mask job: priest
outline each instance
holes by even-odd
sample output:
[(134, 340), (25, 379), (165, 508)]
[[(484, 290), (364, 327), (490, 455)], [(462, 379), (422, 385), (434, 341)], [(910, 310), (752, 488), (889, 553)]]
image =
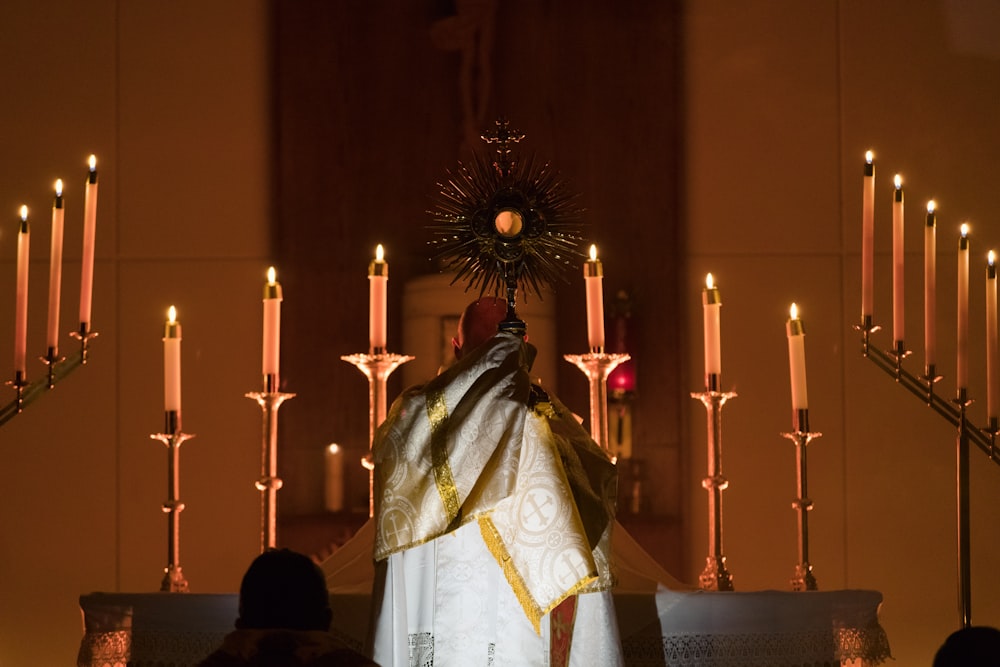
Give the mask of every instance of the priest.
[(417, 665), (619, 665), (623, 663), (611, 591), (614, 581), (610, 552), (617, 479), (615, 466), (564, 405), (529, 378), (534, 352), (518, 327), (505, 326), (510, 315), (505, 299), (485, 297), (470, 304), (461, 317), (455, 343), (456, 363), (426, 384), (406, 390), (393, 404), (373, 443), (375, 498), (375, 579), (372, 597), (372, 656), (385, 667)]

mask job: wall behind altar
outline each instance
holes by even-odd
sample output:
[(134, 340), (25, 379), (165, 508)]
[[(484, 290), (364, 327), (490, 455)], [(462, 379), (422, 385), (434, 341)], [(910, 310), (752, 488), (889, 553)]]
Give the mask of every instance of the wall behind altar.
[[(0, 430), (0, 470), (4, 480), (0, 522), (0, 665), (73, 665), (82, 634), (78, 595), (95, 591), (158, 591), (166, 558), (166, 449), (148, 436), (163, 429), (162, 338), (166, 308), (176, 304), (183, 327), (183, 430), (197, 435), (181, 449), (181, 564), (194, 592), (233, 591), (257, 548), (258, 495), (252, 484), (259, 471), (260, 410), (242, 394), (259, 388), (261, 291), (270, 257), (270, 224), (272, 218), (268, 13), (265, 1), (141, 3), (14, 0), (0, 6), (5, 35), (0, 50), (4, 102), (0, 107), (0, 291), (2, 380), (12, 376), (16, 214), (22, 202), (30, 206), (31, 256), (28, 355), (29, 380), (41, 377), (45, 367), (34, 358), (44, 352), (52, 190), (56, 177), (66, 181), (66, 232), (61, 317), (63, 333), (78, 327), (83, 185), (88, 154), (98, 155), (99, 188), (93, 326), (100, 336), (91, 343), (90, 362)], [(62, 352), (74, 352), (73, 342), (64, 334)], [(0, 386), (3, 404), (14, 395)]]
[[(993, 181), (1000, 170), (1000, 130), (994, 120), (1000, 88), (999, 12), (993, 2), (823, 2), (687, 2), (684, 21), (686, 257), (687, 388), (699, 388), (702, 370), (700, 288), (709, 270), (717, 277), (723, 297), (723, 387), (739, 393), (724, 409), (724, 471), (731, 483), (724, 495), (726, 555), (737, 589), (787, 588), (796, 559), (794, 447), (778, 434), (792, 427), (785, 322), (791, 301), (798, 303), (805, 322), (811, 426), (824, 435), (809, 446), (810, 554), (821, 589), (866, 588), (883, 592), (882, 620), (899, 665), (929, 664), (937, 647), (959, 624), (956, 595), (954, 430), (862, 356), (860, 337), (850, 328), (860, 320), (861, 185), (864, 151), (876, 152), (876, 320), (886, 328), (875, 337), (881, 347), (891, 347), (891, 176), (903, 174), (906, 206), (906, 342), (914, 354), (905, 364), (923, 374), (923, 224), (927, 199), (938, 202), (938, 315), (940, 392), (954, 396), (956, 256), (959, 223), (967, 219), (973, 227), (970, 350), (971, 420), (985, 423), (985, 252), (1000, 247), (1000, 201)], [(1000, 501), (1000, 468), (976, 450), (972, 451), (972, 622), (1000, 626), (1000, 538), (995, 509)], [(707, 549), (705, 492), (696, 484), (705, 467), (704, 409), (690, 402), (688, 580), (700, 572)]]
[[(67, 180), (67, 231), (62, 330), (74, 329), (78, 284), (83, 165), (88, 153), (98, 153), (101, 177), (92, 362), (0, 431), (5, 496), (0, 511), (0, 665), (71, 663), (81, 634), (77, 595), (94, 590), (155, 591), (165, 562), (165, 455), (147, 436), (161, 427), (160, 331), (166, 306), (177, 304), (184, 327), (184, 429), (197, 435), (182, 450), (182, 564), (194, 591), (232, 591), (257, 546), (259, 410), (242, 393), (258, 388), (260, 288), (264, 268), (277, 259), (286, 291), (285, 335), (303, 354), (285, 359), (286, 389), (300, 393), (282, 409), (283, 453), (286, 507), (305, 511), (321, 502), (320, 450), (328, 439), (365, 437), (365, 382), (338, 355), (365, 350), (365, 267), (375, 242), (387, 244), (391, 263), (390, 348), (400, 349), (401, 278), (426, 271), (422, 226), (433, 184), (462, 154), (461, 53), (448, 49), (448, 31), (428, 48), (429, 30), (454, 12), (449, 2), (378, 7), (338, 3), (259, 1), (173, 2), (167, 7), (110, 1), (33, 3), (20, 0), (0, 6), (0, 25), (11, 27), (0, 47), (6, 104), (0, 107), (3, 203), (0, 207), (0, 312), (13, 313), (15, 211), (22, 202), (33, 208), (30, 355), (42, 352), (51, 181)], [(795, 559), (792, 446), (778, 434), (790, 428), (784, 322), (790, 300), (798, 302), (806, 320), (812, 426), (825, 434), (810, 447), (812, 559), (821, 588), (872, 588), (884, 592), (883, 620), (899, 664), (927, 664), (940, 640), (956, 626), (952, 431), (860, 356), (858, 339), (861, 157), (868, 147), (879, 155), (877, 318), (889, 324), (888, 181), (897, 169), (907, 178), (908, 220), (917, 220), (928, 196), (939, 200), (941, 372), (953, 378), (953, 228), (966, 217), (974, 224), (974, 252), (996, 245), (1000, 205), (989, 180), (998, 170), (996, 17), (987, 3), (830, 2), (810, 5), (782, 2), (635, 3), (627, 8), (507, 2), (495, 21), (491, 97), (482, 118), (505, 111), (528, 133), (527, 148), (553, 160), (585, 197), (612, 289), (642, 290), (635, 316), (642, 324), (639, 426), (656, 474), (654, 509), (687, 517), (679, 577), (694, 580), (705, 556), (704, 413), (686, 394), (702, 384), (700, 290), (706, 271), (715, 273), (723, 290), (723, 385), (740, 393), (725, 409), (725, 547), (738, 589), (785, 588)], [(973, 620), (1000, 626), (997, 531), (989, 509), (1000, 503), (997, 466), (973, 456)], [(921, 365), (920, 242), (916, 232), (907, 239), (907, 337)], [(984, 388), (982, 281), (972, 281), (973, 418), (980, 422)], [(559, 298), (561, 353), (583, 351), (583, 299)], [(561, 396), (585, 414), (586, 387), (568, 364), (558, 379)], [(274, 223), (301, 226), (297, 244), (271, 230)], [(286, 96), (294, 90), (313, 112), (296, 116)], [(272, 39), (286, 47), (287, 71), (271, 55)], [(325, 42), (293, 39), (309, 27), (326, 34)], [(12, 348), (12, 328), (0, 327), (0, 354)], [(322, 24), (312, 12), (326, 4), (336, 13)], [(415, 202), (401, 215), (394, 201)]]
[[(629, 290), (633, 300), (639, 389), (635, 404), (636, 455), (645, 463), (644, 498), (657, 523), (648, 527), (660, 559), (676, 570), (684, 559), (678, 538), (681, 506), (679, 364), (678, 278), (682, 261), (678, 212), (678, 6), (674, 3), (579, 3), (561, 0), (555, 2), (443, 3), (334, 3), (319, 1), (276, 4), (275, 38), (279, 208), (277, 250), (285, 277), (287, 320), (282, 379), (300, 396), (282, 409), (282, 476), (296, 482), (282, 491), (281, 511), (288, 522), (315, 517), (323, 503), (323, 445), (334, 440), (348, 449), (348, 508), (366, 512), (368, 477), (357, 462), (368, 448), (368, 394), (365, 376), (339, 359), (341, 355), (367, 351), (368, 296), (366, 270), (376, 244), (384, 244), (389, 265), (389, 351), (407, 354), (403, 299), (408, 282), (436, 272), (427, 228), (439, 184), (473, 148), (490, 153), (478, 136), (504, 114), (525, 135), (519, 154), (550, 162), (584, 206), (585, 238), (598, 244), (605, 267), (608, 310), (618, 289)], [(576, 414), (589, 414), (587, 379), (561, 355), (587, 351), (583, 273), (578, 267), (544, 297), (555, 302), (556, 347), (542, 352), (555, 358), (556, 378), (542, 378)], [(390, 398), (400, 392), (404, 370), (390, 377)]]

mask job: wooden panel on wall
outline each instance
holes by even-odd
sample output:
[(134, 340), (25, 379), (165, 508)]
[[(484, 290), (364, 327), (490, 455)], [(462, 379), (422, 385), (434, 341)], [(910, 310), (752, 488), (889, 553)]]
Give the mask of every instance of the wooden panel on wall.
[[(336, 439), (358, 458), (366, 452), (368, 428), (367, 384), (362, 374), (338, 357), (367, 350), (367, 264), (377, 243), (384, 243), (390, 265), (389, 349), (399, 353), (403, 285), (407, 279), (435, 270), (429, 261), (427, 225), (437, 182), (465, 156), (476, 136), (502, 114), (527, 135), (519, 151), (549, 161), (581, 197), (588, 241), (597, 243), (606, 268), (605, 293), (609, 305), (618, 290), (628, 290), (634, 305), (634, 341), (639, 387), (635, 405), (635, 455), (648, 460), (650, 478), (671, 480), (649, 492), (653, 511), (677, 514), (683, 476), (676, 466), (689, 387), (679, 387), (681, 318), (676, 290), (683, 260), (680, 190), (679, 3), (575, 3), (571, 1), (479, 3), (479, 8), (429, 1), (382, 6), (359, 2), (276, 3), (276, 50), (278, 177), (278, 253), (286, 294), (282, 376), (286, 389), (299, 395), (282, 409), (283, 474), (295, 480), (296, 491), (285, 486), (283, 512), (308, 513), (322, 508), (321, 445)], [(559, 355), (587, 351), (582, 273), (573, 272), (556, 290)], [(560, 396), (577, 414), (589, 414), (586, 379), (565, 361), (557, 368)], [(348, 488), (354, 505), (366, 503), (367, 478), (357, 466)], [(389, 382), (392, 397), (401, 389)]]

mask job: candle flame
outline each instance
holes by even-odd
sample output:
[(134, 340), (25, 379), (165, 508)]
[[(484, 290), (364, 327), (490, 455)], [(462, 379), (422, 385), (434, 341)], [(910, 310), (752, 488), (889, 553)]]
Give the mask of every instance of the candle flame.
[(375, 258), (376, 262), (380, 262), (384, 261), (384, 249), (382, 244), (378, 244), (376, 249)]
[(177, 320), (176, 319), (177, 312), (175, 306), (171, 305), (168, 310), (168, 324), (175, 324)]
[(995, 254), (993, 250), (988, 251), (988, 263), (990, 267), (994, 266), (995, 260)]
[(963, 223), (960, 228), (961, 232), (961, 236), (964, 238), (967, 237), (970, 230), (970, 227), (968, 223)]
[(597, 261), (597, 249), (595, 244), (591, 244), (589, 251), (589, 256), (591, 261)]
[(705, 283), (707, 289), (713, 289), (715, 285), (714, 280), (712, 273), (707, 273)]
[(895, 189), (899, 189), (901, 188), (902, 180), (901, 175), (897, 174), (894, 177), (894, 183)]
[(96, 156), (92, 154), (93, 155), (90, 155), (88, 160), (89, 170), (91, 171), (95, 171), (96, 169)]
[(274, 285), (276, 281), (276, 272), (275, 267), (272, 266), (267, 269), (267, 280), (269, 285)]
[(936, 203), (933, 199), (928, 201), (927, 206), (927, 212), (930, 214), (934, 213), (936, 209)]
[(22, 220), (22, 221), (26, 221), (28, 217), (28, 208), (25, 204), (20, 207), (20, 216)]
[(790, 307), (789, 311), (791, 320), (798, 319), (799, 316), (797, 304), (793, 302)]
[(57, 196), (61, 196), (63, 193), (63, 183), (62, 179), (57, 179), (55, 182), (55, 191)]
[(331, 443), (328, 447), (328, 451), (332, 454), (337, 454), (340, 450), (340, 449), (339, 445), (335, 443)]
[(868, 150), (865, 154), (865, 159), (868, 164), (871, 164), (873, 161), (874, 155), (872, 151)]

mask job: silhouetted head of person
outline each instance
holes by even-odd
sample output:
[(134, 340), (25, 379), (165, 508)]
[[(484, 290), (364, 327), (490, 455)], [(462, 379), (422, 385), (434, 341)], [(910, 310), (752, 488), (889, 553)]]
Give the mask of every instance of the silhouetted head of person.
[(321, 569), (308, 556), (286, 549), (264, 551), (253, 561), (242, 579), (239, 602), (239, 617), (236, 622), (236, 628), (246, 629), (328, 630), (332, 617), (325, 577)]
[(504, 298), (490, 296), (479, 298), (468, 305), (461, 315), (458, 326), (457, 336), (452, 341), (456, 358), (461, 358), (464, 353), (471, 351), (491, 338), (497, 333), (499, 324), (505, 319), (507, 312), (507, 303)]
[(934, 657), (933, 667), (971, 667), (996, 665), (1000, 660), (1000, 632), (997, 628), (986, 626), (972, 626), (963, 628), (949, 635)]

